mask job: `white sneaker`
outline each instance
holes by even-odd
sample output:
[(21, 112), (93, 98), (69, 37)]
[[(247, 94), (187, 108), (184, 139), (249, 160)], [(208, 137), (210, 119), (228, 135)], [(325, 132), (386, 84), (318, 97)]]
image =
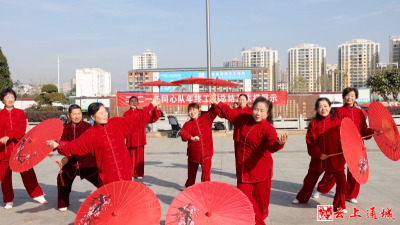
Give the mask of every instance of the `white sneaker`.
[(13, 207), (13, 202), (10, 202), (6, 203), (5, 207), (3, 208), (8, 209), (14, 208)]
[(182, 191), (186, 189), (187, 188), (184, 186), (179, 189)]
[(142, 177), (137, 177), (138, 180), (142, 180), (144, 178)]
[(346, 214), (348, 213), (346, 209), (342, 209), (342, 211), (345, 215)]
[(320, 192), (316, 191), (313, 195), (313, 199), (314, 198), (316, 199), (320, 197)]
[(348, 201), (352, 203), (357, 203), (358, 202), (357, 199), (353, 198), (354, 199), (346, 199), (346, 201)]
[(64, 208), (59, 208), (60, 213), (61, 212), (64, 212), (68, 210), (68, 208), (66, 207), (62, 207)]
[(299, 204), (300, 203), (299, 200), (296, 199), (292, 201), (292, 204)]
[(32, 199), (40, 203), (41, 204), (47, 204), (48, 202), (44, 197), (43, 195), (36, 197), (35, 197)]

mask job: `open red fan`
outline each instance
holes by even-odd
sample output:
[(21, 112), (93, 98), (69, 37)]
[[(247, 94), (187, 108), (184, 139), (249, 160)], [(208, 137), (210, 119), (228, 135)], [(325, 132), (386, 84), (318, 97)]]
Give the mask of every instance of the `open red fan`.
[(108, 224), (121, 225), (132, 224), (160, 225), (161, 217), (161, 207), (158, 199), (152, 190), (146, 186), (140, 183), (132, 181), (119, 181), (117, 182), (110, 183), (98, 189), (88, 196), (86, 200), (82, 204), (77, 214), (75, 221), (75, 225), (82, 225), (97, 224), (95, 225)]
[(400, 158), (400, 137), (398, 129), (396, 124), (394, 121), (392, 116), (386, 108), (381, 103), (377, 102), (372, 102), (369, 108), (369, 124), (372, 129), (378, 130), (382, 130), (383, 134), (379, 136), (374, 135), (374, 139), (381, 150), (388, 158), (394, 161), (398, 161)]
[(146, 82), (138, 85), (139, 86), (157, 86), (159, 89), (159, 95), (161, 91), (161, 88), (159, 87), (166, 86), (180, 86), (180, 84), (170, 83), (172, 82), (161, 81), (160, 77), (157, 81)]
[(244, 195), (242, 191), (229, 184), (215, 181), (198, 183), (186, 189), (177, 196), (170, 205), (166, 218), (166, 225), (191, 225), (195, 224), (208, 225), (224, 224), (235, 225), (255, 225), (255, 215), (252, 204), (246, 195)]
[(216, 92), (218, 92), (218, 87), (221, 86), (226, 86), (230, 87), (234, 86), (238, 86), (240, 85), (226, 80), (222, 80), (217, 77), (215, 78), (217, 79), (209, 79), (202, 81), (198, 82), (198, 84), (208, 86), (215, 86), (216, 88)]
[(12, 171), (17, 172), (21, 172), (26, 171), (32, 168), (38, 164), (52, 152), (52, 149), (48, 147), (46, 141), (49, 140), (58, 140), (61, 138), (63, 131), (63, 122), (59, 119), (49, 119), (44, 121), (37, 125), (22, 137), (13, 150), (10, 160), (10, 167)]
[(356, 179), (358, 183), (363, 184), (367, 182), (369, 175), (369, 166), (367, 154), (365, 146), (364, 146), (362, 138), (357, 128), (352, 120), (348, 118), (343, 118), (341, 125), (340, 134), (342, 147), (344, 156), (346, 160), (347, 165), (354, 178)]

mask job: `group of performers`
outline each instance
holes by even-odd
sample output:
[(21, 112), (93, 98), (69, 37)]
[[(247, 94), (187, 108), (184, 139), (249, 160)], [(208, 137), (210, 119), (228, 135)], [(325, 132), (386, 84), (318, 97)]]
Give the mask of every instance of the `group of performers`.
[[(57, 206), (60, 211), (66, 211), (69, 206), (69, 196), (73, 181), (78, 174), (81, 179), (86, 179), (98, 188), (114, 181), (142, 179), (144, 175), (144, 147), (146, 143), (146, 125), (157, 121), (160, 117), (160, 99), (156, 98), (147, 106), (138, 110), (138, 97), (132, 97), (129, 101), (131, 108), (121, 117), (108, 118), (108, 113), (102, 103), (91, 103), (88, 109), (88, 115), (94, 122), (93, 126), (82, 120), (82, 111), (78, 105), (71, 105), (68, 110), (69, 123), (65, 125), (61, 140), (48, 140), (47, 145), (65, 157), (61, 161), (62, 172), (58, 176), (57, 182), (58, 190), (58, 201)], [(254, 208), (256, 224), (263, 224), (268, 215), (273, 171), (273, 160), (271, 154), (283, 149), (288, 137), (288, 133), (278, 136), (272, 121), (273, 104), (265, 97), (257, 97), (251, 108), (247, 106), (248, 98), (244, 93), (239, 96), (239, 107), (233, 109), (228, 105), (221, 102), (218, 95), (213, 93), (209, 100), (211, 108), (201, 116), (200, 106), (196, 103), (189, 104), (187, 109), (190, 120), (185, 123), (181, 131), (181, 140), (187, 142), (188, 176), (184, 189), (195, 184), (198, 166), (201, 165), (202, 171), (201, 182), (210, 181), (213, 151), (212, 125), (217, 116), (227, 119), (234, 127), (234, 140), (237, 186), (249, 199)], [(358, 94), (357, 88), (346, 88), (343, 92), (344, 106), (337, 109), (334, 116), (331, 113), (331, 102), (325, 98), (318, 99), (315, 105), (316, 116), (309, 125), (306, 137), (308, 152), (311, 157), (310, 166), (302, 188), (292, 203), (304, 203), (308, 201), (321, 174), (326, 172), (313, 197), (318, 198), (321, 193), (328, 193), (337, 182), (334, 200), (334, 211), (339, 208), (346, 209), (345, 200), (355, 203), (360, 187), (348, 170), (346, 183), (344, 169), (345, 161), (343, 155), (327, 156), (342, 151), (339, 134), (341, 120), (346, 117), (352, 119), (363, 136), (371, 134), (379, 135), (383, 132), (367, 128), (363, 111), (353, 106)], [(17, 94), (11, 89), (4, 89), (0, 95), (5, 107), (0, 113), (0, 178), (6, 209), (13, 208), (13, 191), (11, 181), (11, 172), (8, 162), (14, 146), (26, 132), (26, 118), (24, 112), (13, 107)], [(21, 173), (24, 184), (30, 196), (41, 203), (47, 203), (43, 196), (43, 192), (38, 184), (34, 169)]]

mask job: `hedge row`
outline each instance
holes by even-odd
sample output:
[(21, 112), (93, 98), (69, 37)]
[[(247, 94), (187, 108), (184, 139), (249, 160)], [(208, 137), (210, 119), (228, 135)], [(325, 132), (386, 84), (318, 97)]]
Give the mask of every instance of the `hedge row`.
[(393, 115), (400, 115), (400, 107), (396, 106), (398, 107), (386, 107), (392, 116)]
[(48, 119), (55, 118), (60, 118), (61, 115), (67, 115), (67, 112), (65, 111), (26, 111), (25, 113), (27, 118), (29, 122), (42, 122)]

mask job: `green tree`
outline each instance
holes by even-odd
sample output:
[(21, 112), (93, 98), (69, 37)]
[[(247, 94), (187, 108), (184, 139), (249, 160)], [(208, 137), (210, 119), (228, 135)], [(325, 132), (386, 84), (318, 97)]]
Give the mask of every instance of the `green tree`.
[(13, 86), (12, 80), (10, 76), (9, 65), (8, 67), (7, 59), (3, 54), (3, 53), (0, 46), (0, 90), (2, 90), (8, 88), (12, 88)]
[(42, 92), (40, 95), (36, 96), (34, 100), (38, 103), (39, 107), (43, 106), (41, 105), (52, 105), (54, 101), (55, 102), (59, 102), (63, 104), (67, 104), (68, 103), (64, 94), (63, 93), (59, 93), (58, 90), (56, 86), (52, 84), (46, 84), (48, 85), (44, 85), (41, 90)]
[(290, 91), (292, 93), (298, 93), (307, 92), (309, 89), (309, 85), (306, 78), (305, 78), (301, 76), (296, 76), (291, 84)]
[(400, 70), (396, 69), (388, 69), (390, 70), (381, 71), (377, 71), (372, 75), (368, 77), (367, 82), (367, 87), (370, 87), (372, 92), (377, 92), (383, 97), (385, 101), (389, 100), (387, 93), (393, 93), (394, 99), (398, 96), (400, 89)]
[(74, 91), (76, 94), (76, 88), (75, 87), (71, 89), (70, 94), (72, 97)]

